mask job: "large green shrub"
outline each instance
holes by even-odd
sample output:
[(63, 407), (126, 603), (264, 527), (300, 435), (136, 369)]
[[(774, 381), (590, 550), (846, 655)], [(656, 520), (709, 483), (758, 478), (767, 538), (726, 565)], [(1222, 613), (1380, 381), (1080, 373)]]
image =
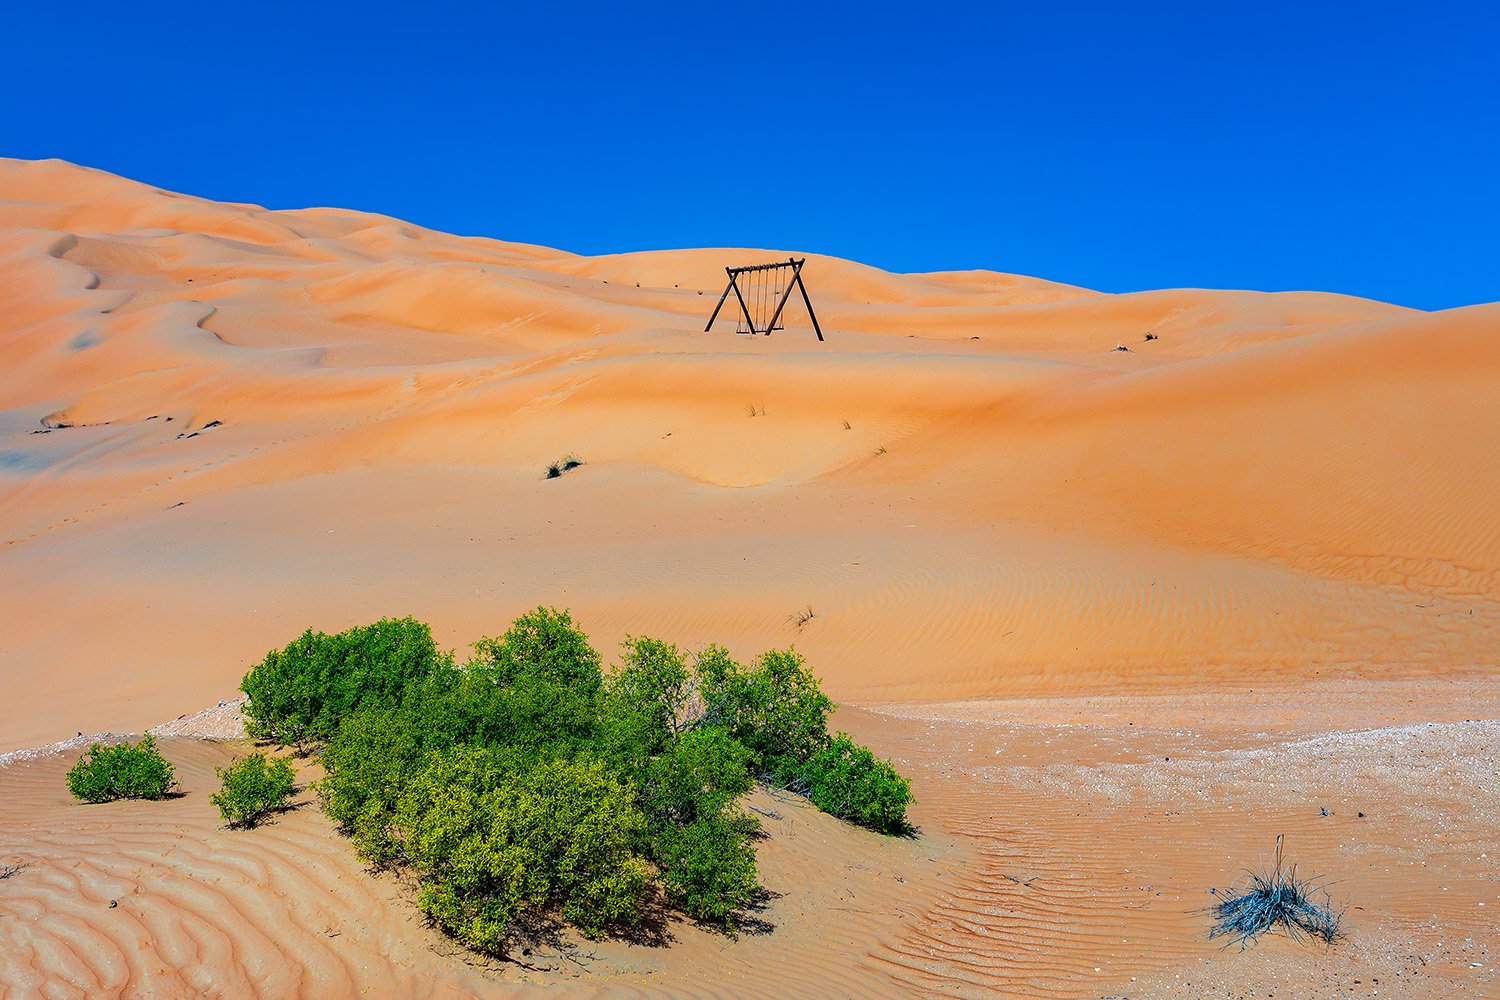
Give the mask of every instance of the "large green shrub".
[(592, 935), (637, 919), (643, 899), (658, 891), (683, 913), (729, 925), (758, 889), (753, 820), (738, 804), (759, 776), (807, 793), (818, 807), (885, 831), (901, 830), (910, 790), (890, 765), (841, 735), (830, 740), (825, 724), (833, 706), (795, 650), (766, 652), (746, 668), (716, 645), (689, 659), (673, 644), (645, 637), (627, 639), (618, 668), (605, 678), (598, 655), (567, 612), (540, 608), (521, 617), (500, 637), (481, 639), (463, 668), (436, 650), (427, 627), (408, 619), (327, 636), (310, 632), (251, 671), (245, 680), (255, 734), (290, 742), (321, 742), (325, 776), (317, 788), (324, 807), (367, 861), (404, 868), (418, 878), (420, 907), (438, 924), (474, 948), (497, 953), (562, 919)]
[(597, 935), (610, 925), (634, 922), (652, 880), (648, 865), (631, 848), (644, 821), (631, 788), (611, 777), (600, 762), (586, 758), (550, 761), (533, 767), (512, 752), (467, 746), (433, 754), (425, 768), (409, 779), (394, 818), (403, 849), (420, 878), (419, 905), (428, 915), (461, 940), (481, 950), (503, 954), (517, 926), (541, 918), (549, 906), (587, 934)]
[[(533, 762), (567, 757), (598, 746), (599, 711), (594, 698), (529, 675), (504, 688), (483, 677), (466, 676), (451, 685), (422, 684), (409, 689), (395, 708), (364, 708), (345, 719), (325, 745), (322, 758), (326, 773), (317, 788), (326, 812), (353, 839), (362, 859), (377, 864), (389, 863), (400, 855), (389, 834), (400, 792), (413, 774), (425, 766), (428, 753), (456, 746), (505, 747), (522, 753)], [(622, 753), (633, 753), (635, 745), (621, 735)]]
[(109, 746), (92, 744), (84, 756), (67, 772), (66, 779), (70, 792), (75, 798), (92, 803), (123, 799), (141, 799), (156, 800), (165, 797), (174, 785), (174, 766), (157, 751), (155, 737), (147, 734), (138, 744), (127, 743)]
[(284, 807), (295, 787), (295, 773), (289, 760), (285, 758), (269, 758), (263, 753), (256, 753), (237, 760), (226, 767), (215, 769), (221, 781), (221, 790), (210, 795), (210, 801), (218, 807), (222, 818), (232, 827), (249, 827), (257, 824), (272, 812)]
[(541, 607), (517, 619), (503, 635), (497, 638), (485, 637), (475, 643), (470, 669), (503, 685), (509, 685), (526, 676), (536, 677), (589, 694), (597, 692), (601, 685), (600, 657), (574, 623), (569, 612)]
[(820, 810), (885, 833), (900, 833), (906, 830), (905, 810), (912, 799), (908, 780), (900, 775), (890, 763), (875, 756), (871, 750), (855, 743), (841, 731), (797, 768), (796, 773), (805, 784), (807, 796)]
[(384, 620), (331, 635), (309, 630), (283, 649), (272, 651), (244, 677), (240, 688), (249, 696), (244, 708), (247, 732), (253, 737), (297, 746), (328, 740), (343, 718), (361, 706), (394, 704), (408, 686), (427, 678), (452, 674), (452, 658), (436, 648), (428, 625), (409, 618)]

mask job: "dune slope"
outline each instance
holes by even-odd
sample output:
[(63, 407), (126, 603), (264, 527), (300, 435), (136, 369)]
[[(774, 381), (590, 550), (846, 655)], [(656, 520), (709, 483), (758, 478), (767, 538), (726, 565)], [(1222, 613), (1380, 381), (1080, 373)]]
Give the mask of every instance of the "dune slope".
[[(0, 747), (28, 746), (84, 730), (143, 726), (221, 697), (259, 653), (310, 625), (332, 629), (382, 614), (421, 613), (458, 646), (541, 601), (568, 605), (607, 646), (629, 631), (656, 631), (690, 644), (718, 638), (741, 652), (797, 640), (845, 700), (948, 698), (1326, 671), (1424, 672), (1486, 666), (1500, 647), (1500, 524), (1487, 510), (1500, 489), (1498, 305), (1431, 315), (1337, 295), (1191, 291), (1111, 295), (991, 272), (900, 275), (814, 255), (806, 272), (829, 342), (814, 342), (795, 303), (787, 330), (768, 338), (701, 331), (726, 263), (776, 259), (773, 250), (665, 251), (598, 258), (434, 232), (389, 218), (328, 209), (278, 212), (181, 196), (61, 162), (0, 162), (0, 338), (7, 362), (0, 374), (0, 582), (13, 613), (0, 650), (9, 689)], [(558, 481), (542, 480), (544, 465), (570, 452), (588, 464)], [(788, 618), (811, 605), (815, 617), (797, 630)]]

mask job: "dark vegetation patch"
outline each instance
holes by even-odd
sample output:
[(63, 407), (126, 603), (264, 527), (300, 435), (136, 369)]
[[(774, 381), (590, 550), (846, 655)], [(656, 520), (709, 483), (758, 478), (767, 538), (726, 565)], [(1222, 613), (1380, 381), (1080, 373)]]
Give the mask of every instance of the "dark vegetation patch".
[(1321, 903), (1315, 898), (1321, 887), (1317, 880), (1299, 878), (1296, 865), (1284, 866), (1282, 857), (1283, 837), (1277, 836), (1274, 866), (1265, 872), (1248, 872), (1246, 881), (1237, 887), (1211, 890), (1216, 901), (1210, 911), (1214, 921), (1210, 934), (1211, 938), (1225, 937), (1243, 948), (1268, 931), (1279, 929), (1295, 940), (1308, 936), (1332, 945), (1340, 937), (1343, 912), (1334, 910), (1325, 891)]
[(549, 464), (546, 468), (543, 478), (550, 479), (558, 478), (563, 474), (585, 464), (583, 460), (575, 454), (570, 454), (564, 458)]
[(387, 620), (332, 636), (310, 631), (251, 670), (244, 679), (248, 728), (256, 737), (320, 750), (327, 777), (316, 788), (325, 811), (352, 840), (363, 861), (412, 874), (418, 886), (417, 903), (433, 922), (471, 948), (501, 956), (553, 938), (565, 923), (590, 936), (610, 934), (660, 942), (664, 907), (732, 932), (766, 927), (754, 845), (760, 824), (739, 802), (758, 780), (800, 792), (825, 811), (884, 832), (904, 832), (910, 785), (889, 764), (825, 725), (833, 706), (796, 650), (771, 650), (744, 665), (715, 645), (693, 656), (658, 638), (630, 637), (610, 673), (566, 611), (538, 608), (497, 637), (480, 639), (466, 664), (435, 648), (428, 627), (411, 619)]

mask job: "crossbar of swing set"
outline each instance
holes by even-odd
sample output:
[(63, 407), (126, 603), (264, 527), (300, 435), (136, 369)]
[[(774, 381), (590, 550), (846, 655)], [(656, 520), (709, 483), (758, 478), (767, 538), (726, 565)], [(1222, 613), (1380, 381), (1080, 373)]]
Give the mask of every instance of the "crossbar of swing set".
[[(806, 289), (800, 275), (801, 268), (806, 262), (806, 258), (801, 259), (789, 258), (788, 262), (777, 262), (766, 264), (724, 268), (730, 279), (705, 328), (705, 333), (710, 330), (731, 290), (733, 290), (752, 333), (764, 332), (768, 335), (774, 329), (795, 284), (802, 296), (817, 337), (820, 342), (824, 340)], [(792, 279), (788, 284), (765, 330), (757, 330), (750, 312), (737, 284), (737, 277), (743, 273), (776, 269), (792, 267)]]

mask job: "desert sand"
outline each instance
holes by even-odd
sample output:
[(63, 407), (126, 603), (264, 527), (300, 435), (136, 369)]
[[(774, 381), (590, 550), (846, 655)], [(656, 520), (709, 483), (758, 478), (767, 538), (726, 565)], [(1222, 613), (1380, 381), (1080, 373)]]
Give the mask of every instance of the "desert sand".
[[(797, 300), (774, 336), (735, 336), (732, 316), (702, 332), (730, 265), (784, 260), (792, 250), (726, 248), (585, 257), (535, 246), (443, 234), (387, 217), (332, 209), (278, 211), (183, 196), (64, 162), (0, 160), (0, 684), (0, 863), (23, 867), (0, 883), (0, 995), (265, 997), (535, 995), (1164, 997), (1497, 996), (1500, 898), (1500, 679), (1500, 304), (1428, 313), (1336, 294), (1174, 290), (1115, 295), (996, 272), (897, 274), (810, 253), (804, 274), (828, 342), (818, 343)], [(567, 607), (606, 654), (628, 633), (752, 653), (795, 642), (844, 708), (836, 721), (912, 774), (919, 838), (889, 841), (765, 795), (765, 931), (728, 938), (680, 922), (660, 929), (671, 946), (613, 941), (515, 963), (476, 962), (423, 925), (402, 885), (366, 874), (311, 802), (254, 832), (224, 832), (206, 800), (214, 770), (240, 751), (231, 699), (246, 667), (309, 626), (332, 631), (387, 615), (416, 615), (457, 648), (540, 603)], [(1332, 949), (1269, 938), (1242, 952), (1207, 940), (1209, 890), (1264, 862), (1277, 835), (1347, 909), (1348, 938)], [(61, 780), (92, 734), (138, 732), (184, 717), (162, 739), (188, 794), (165, 802), (77, 806)], [(586, 464), (550, 481), (542, 470), (571, 452)]]

